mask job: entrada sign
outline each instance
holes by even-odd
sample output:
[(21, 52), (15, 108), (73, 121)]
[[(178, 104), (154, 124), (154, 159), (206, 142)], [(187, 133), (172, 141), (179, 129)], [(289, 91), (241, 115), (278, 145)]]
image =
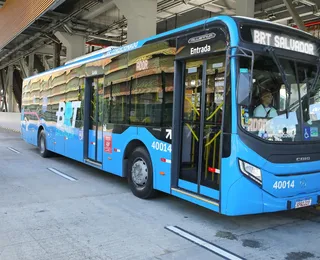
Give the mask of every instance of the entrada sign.
[(204, 46), (192, 48), (190, 48), (190, 55), (201, 54), (208, 52), (212, 51), (211, 50), (211, 46), (207, 44)]
[(212, 27), (214, 28), (209, 28), (203, 31), (200, 31), (196, 33), (191, 33), (181, 36), (177, 38), (177, 49), (176, 58), (180, 59), (181, 58), (186, 58), (192, 56), (202, 55), (212, 53), (226, 49), (227, 43), (226, 32), (222, 26), (222, 28), (218, 27)]
[(287, 36), (283, 35), (274, 34), (270, 32), (254, 29), (252, 31), (253, 42), (257, 44), (261, 44), (270, 46), (299, 52), (311, 55), (317, 55), (315, 45), (309, 42), (304, 41)]

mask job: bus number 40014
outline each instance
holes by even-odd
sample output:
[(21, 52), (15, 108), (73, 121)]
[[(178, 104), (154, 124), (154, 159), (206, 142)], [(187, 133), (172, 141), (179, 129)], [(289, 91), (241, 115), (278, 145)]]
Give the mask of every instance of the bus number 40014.
[(273, 183), (273, 188), (276, 189), (282, 189), (293, 188), (295, 187), (295, 183), (293, 179), (292, 181), (288, 180), (289, 181), (275, 181), (274, 185)]
[(162, 142), (158, 142), (154, 141), (152, 144), (152, 148), (156, 150), (159, 150), (165, 152), (170, 152), (171, 154), (171, 144), (167, 144)]

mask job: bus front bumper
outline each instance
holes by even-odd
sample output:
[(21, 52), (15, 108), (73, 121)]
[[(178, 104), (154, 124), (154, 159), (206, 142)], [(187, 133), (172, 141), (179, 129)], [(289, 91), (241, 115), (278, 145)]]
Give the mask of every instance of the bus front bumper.
[(270, 212), (288, 210), (306, 207), (312, 206), (316, 206), (320, 204), (320, 192), (315, 193), (307, 194), (306, 194), (293, 197), (283, 198), (276, 198), (271, 196), (270, 194), (266, 193), (263, 194), (263, 211), (266, 212)]
[[(221, 213), (229, 216), (246, 215), (264, 213), (282, 211), (320, 205), (320, 190), (312, 192), (301, 192), (300, 194), (284, 196), (285, 192), (281, 194), (281, 197), (267, 191), (248, 178), (242, 176), (235, 182), (233, 184), (227, 193), (222, 192), (222, 198)], [(224, 196), (225, 193), (228, 196)]]

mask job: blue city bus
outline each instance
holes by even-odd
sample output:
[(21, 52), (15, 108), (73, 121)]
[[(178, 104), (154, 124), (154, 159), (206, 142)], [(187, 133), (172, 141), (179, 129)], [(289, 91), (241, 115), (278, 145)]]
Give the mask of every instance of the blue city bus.
[(241, 215), (290, 210), (297, 208), (313, 206), (320, 204), (320, 128), (319, 40), (308, 33), (289, 27), (259, 20), (241, 17), (217, 16), (119, 47), (107, 49), (78, 58), (60, 67), (23, 79), (23, 89), (21, 123), (22, 138), (28, 143), (37, 146), (42, 157), (47, 157), (53, 153), (68, 157), (106, 172), (126, 178), (134, 195), (143, 199), (153, 198), (159, 190), (225, 215)]

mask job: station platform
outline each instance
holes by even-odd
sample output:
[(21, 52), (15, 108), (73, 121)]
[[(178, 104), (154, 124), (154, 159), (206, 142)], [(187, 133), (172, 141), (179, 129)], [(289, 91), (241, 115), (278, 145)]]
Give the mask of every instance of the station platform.
[(14, 113), (4, 112), (0, 112), (0, 128), (13, 131), (18, 133), (20, 132), (21, 118), (21, 113)]

